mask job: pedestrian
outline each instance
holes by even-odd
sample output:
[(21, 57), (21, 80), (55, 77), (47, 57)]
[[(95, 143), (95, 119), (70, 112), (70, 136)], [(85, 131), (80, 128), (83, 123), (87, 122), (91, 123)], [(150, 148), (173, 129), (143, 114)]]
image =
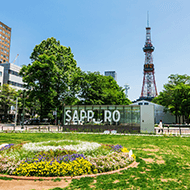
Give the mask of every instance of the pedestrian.
[(159, 128), (158, 133), (161, 133), (161, 130), (163, 134), (163, 130), (162, 121), (161, 119), (160, 122), (158, 126)]

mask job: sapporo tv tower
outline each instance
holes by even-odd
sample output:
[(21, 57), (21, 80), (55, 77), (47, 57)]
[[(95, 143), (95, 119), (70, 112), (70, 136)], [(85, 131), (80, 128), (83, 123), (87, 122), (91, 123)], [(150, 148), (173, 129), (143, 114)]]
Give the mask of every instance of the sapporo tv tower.
[(143, 74), (144, 74), (143, 79), (143, 83), (142, 88), (141, 95), (139, 99), (140, 100), (147, 100), (151, 101), (156, 95), (157, 97), (157, 91), (155, 79), (154, 72), (154, 66), (153, 62), (152, 53), (154, 50), (154, 48), (151, 42), (151, 35), (150, 31), (151, 29), (149, 26), (149, 16), (147, 13), (147, 22), (146, 33), (146, 37), (145, 46), (144, 44), (143, 50), (145, 53), (145, 60)]

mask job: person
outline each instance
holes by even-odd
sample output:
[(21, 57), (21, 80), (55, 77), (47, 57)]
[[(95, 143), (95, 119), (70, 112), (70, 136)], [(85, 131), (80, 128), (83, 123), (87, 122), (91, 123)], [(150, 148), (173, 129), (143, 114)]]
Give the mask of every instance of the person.
[(159, 134), (162, 130), (162, 134), (163, 132), (162, 120), (160, 120), (160, 122), (158, 126), (159, 128), (158, 132)]

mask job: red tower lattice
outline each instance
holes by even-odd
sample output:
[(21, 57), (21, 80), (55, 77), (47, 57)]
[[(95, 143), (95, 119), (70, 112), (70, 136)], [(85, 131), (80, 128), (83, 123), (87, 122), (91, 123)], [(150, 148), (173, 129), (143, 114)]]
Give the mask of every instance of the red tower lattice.
[(157, 91), (155, 79), (154, 72), (154, 66), (153, 62), (152, 53), (154, 50), (154, 48), (151, 42), (151, 35), (150, 30), (152, 29), (148, 26), (149, 24), (147, 20), (146, 35), (146, 39), (145, 44), (143, 48), (144, 53), (145, 51), (145, 57), (144, 70), (143, 82), (141, 94), (140, 99), (151, 100), (156, 96), (157, 96)]

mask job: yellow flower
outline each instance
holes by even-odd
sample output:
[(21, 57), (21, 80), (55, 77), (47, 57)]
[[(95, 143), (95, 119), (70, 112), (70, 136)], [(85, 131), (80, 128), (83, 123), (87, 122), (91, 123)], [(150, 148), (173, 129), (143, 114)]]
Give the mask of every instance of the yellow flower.
[(126, 149), (125, 147), (120, 150), (123, 152), (129, 152), (127, 148)]

